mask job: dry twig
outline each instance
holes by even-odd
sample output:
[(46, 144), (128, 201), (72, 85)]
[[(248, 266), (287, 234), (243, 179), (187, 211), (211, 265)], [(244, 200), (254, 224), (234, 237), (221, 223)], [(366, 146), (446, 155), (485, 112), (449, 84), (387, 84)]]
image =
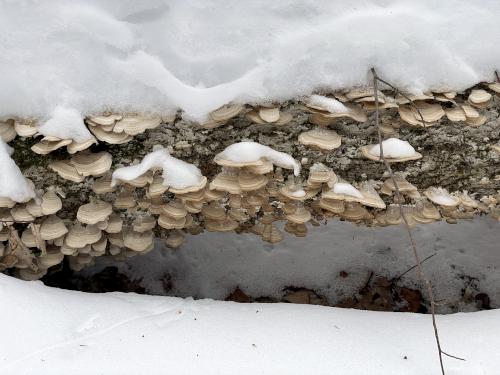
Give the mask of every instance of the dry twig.
[[(402, 218), (406, 228), (416, 262), (417, 274), (419, 278), (426, 287), (430, 302), (431, 311), (434, 334), (438, 351), (440, 366), (442, 375), (445, 375), (445, 371), (442, 358), (443, 354), (454, 358), (461, 359), (443, 352), (440, 342), (436, 319), (435, 308), (436, 304), (431, 284), (429, 280), (425, 275), (422, 268), (422, 262), (417, 250), (416, 244), (402, 206), (402, 197), (391, 167), (389, 163), (384, 157), (382, 141), (383, 141), (380, 129), (380, 120), (378, 96), (378, 83), (379, 81), (389, 86), (399, 92), (394, 86), (379, 78), (374, 68), (372, 68), (373, 81), (375, 97), (375, 107), (376, 109), (375, 118), (380, 149), (380, 159), (383, 163), (390, 177), (394, 183), (398, 207)], [(424, 120), (422, 114), (418, 111), (424, 125), (425, 126)]]

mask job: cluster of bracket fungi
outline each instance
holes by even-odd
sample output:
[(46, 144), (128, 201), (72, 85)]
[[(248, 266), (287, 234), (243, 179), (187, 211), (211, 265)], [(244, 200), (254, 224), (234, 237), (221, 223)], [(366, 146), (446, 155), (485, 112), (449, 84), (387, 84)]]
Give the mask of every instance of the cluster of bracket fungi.
[[(68, 158), (49, 163), (50, 171), (73, 183), (91, 183), (93, 192), (73, 216), (57, 216), (64, 208), (65, 191), (60, 185), (36, 190), (37, 197), (26, 202), (17, 202), (0, 196), (0, 272), (5, 270), (23, 279), (32, 280), (43, 277), (49, 268), (60, 266), (66, 256), (70, 269), (79, 270), (92, 263), (96, 257), (106, 255), (121, 260), (137, 254), (144, 254), (153, 249), (155, 238), (162, 239), (168, 247), (175, 249), (183, 243), (186, 233), (198, 234), (204, 231), (221, 232), (253, 233), (271, 244), (283, 240), (284, 231), (299, 237), (307, 236), (308, 224), (316, 226), (330, 218), (338, 218), (358, 224), (373, 226), (397, 225), (403, 222), (398, 204), (402, 204), (404, 215), (411, 226), (443, 220), (453, 223), (462, 218), (470, 218), (479, 213), (487, 213), (500, 221), (500, 194), (472, 198), (466, 191), (449, 192), (439, 186), (421, 190), (406, 180), (403, 173), (377, 181), (346, 181), (327, 165), (315, 163), (304, 176), (300, 173), (301, 165), (293, 157), (254, 142), (238, 142), (216, 155), (213, 162), (219, 166), (216, 176), (203, 176), (195, 166), (170, 156), (165, 149), (159, 148), (139, 165), (112, 170), (112, 155), (106, 151), (90, 151), (93, 144), (122, 144), (150, 129), (175, 121), (176, 116), (164, 118), (158, 116), (115, 114), (106, 113), (84, 119), (94, 138), (82, 143), (46, 136), (33, 145), (32, 151), (42, 156), (66, 146)], [(426, 127), (435, 125), (442, 117), (473, 127), (481, 127), (487, 119), (481, 112), (500, 91), (500, 83), (490, 83), (468, 90), (468, 96), (451, 92), (429, 93), (417, 96), (392, 95), (384, 91), (377, 94), (381, 110), (396, 108), (401, 121), (382, 124), (381, 130), (386, 139), (383, 143), (385, 158), (392, 163), (409, 163), (422, 157), (409, 143), (396, 138), (398, 126)], [(303, 100), (302, 109), (310, 114), (309, 122), (317, 127), (300, 134), (297, 142), (328, 154), (342, 145), (342, 137), (328, 127), (340, 118), (358, 122), (368, 121), (366, 113), (375, 109), (374, 89), (366, 88), (325, 95), (313, 95)], [(218, 128), (235, 116), (244, 116), (254, 123), (262, 125), (286, 126), (293, 116), (272, 103), (252, 107), (231, 103), (211, 113), (208, 119), (200, 125), (207, 129)], [(38, 137), (37, 120), (8, 119), (0, 122), (0, 136), (8, 143), (16, 137)], [(372, 162), (380, 162), (379, 145), (364, 145), (358, 152)], [(492, 153), (500, 153), (500, 144), (490, 144)], [(404, 200), (397, 203), (395, 181)]]

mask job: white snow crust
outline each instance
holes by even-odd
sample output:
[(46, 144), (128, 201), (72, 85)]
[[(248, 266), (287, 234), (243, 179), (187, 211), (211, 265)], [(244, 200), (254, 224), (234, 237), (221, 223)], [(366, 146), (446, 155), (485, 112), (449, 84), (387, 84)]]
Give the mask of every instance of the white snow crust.
[(178, 189), (183, 189), (192, 186), (200, 185), (203, 177), (200, 170), (194, 165), (171, 156), (167, 150), (162, 148), (147, 154), (139, 164), (120, 168), (114, 171), (112, 175), (112, 186), (115, 186), (119, 180), (124, 181), (130, 181), (142, 175), (152, 169), (159, 169), (163, 170), (163, 185), (172, 187)]
[(24, 202), (35, 197), (35, 193), (33, 189), (29, 184), (18, 167), (10, 156), (13, 150), (0, 137), (0, 197), (9, 198), (17, 202)]
[[(395, 138), (390, 138), (382, 141), (383, 152), (385, 157), (394, 158), (411, 157), (415, 155), (415, 149), (406, 141)], [(380, 156), (380, 145), (376, 144), (369, 149), (369, 153), (374, 156)]]
[(85, 125), (81, 113), (74, 109), (61, 106), (57, 106), (51, 114), (51, 118), (41, 125), (37, 127), (39, 133), (45, 136), (53, 136), (62, 139), (71, 139), (76, 142), (82, 143), (93, 138), (92, 135)]
[(347, 112), (351, 112), (349, 108), (339, 101), (333, 98), (315, 94), (310, 96), (307, 100), (308, 104), (317, 106), (323, 108), (331, 113)]
[(375, 67), (380, 75), (406, 91), (417, 93), (431, 89), (464, 89), (481, 81), (492, 81), (494, 70), (500, 68), (500, 50), (498, 46), (500, 2), (496, 0), (467, 1), (463, 0), (335, 0), (263, 0), (228, 2), (220, 0), (148, 1), (123, 0), (23, 1), (0, 1), (0, 82), (0, 116), (18, 115), (47, 117), (60, 104), (74, 109), (85, 115), (108, 109), (141, 112), (147, 111), (165, 113), (179, 107), (194, 117), (200, 117), (228, 102), (252, 102), (278, 100), (310, 94), (315, 89), (334, 89), (370, 84), (370, 67)]
[[(132, 374), (225, 375), (248, 375), (359, 374), (382, 375), (395, 374), (416, 375), (440, 373), (430, 315), (363, 311), (305, 305), (281, 304), (246, 304), (117, 293), (89, 294), (45, 287), (41, 282), (26, 282), (0, 274), (0, 305), (4, 322), (0, 339), (0, 374), (75, 375), (101, 374), (114, 375)], [(500, 310), (437, 316), (442, 347), (446, 352), (467, 359), (463, 362), (447, 357), (442, 358), (449, 374), (460, 375), (480, 374), (497, 375), (500, 364), (498, 349), (500, 345)]]
[(220, 153), (217, 156), (229, 161), (236, 163), (240, 163), (253, 162), (257, 161), (261, 158), (265, 158), (270, 161), (275, 165), (287, 169), (293, 169), (295, 177), (299, 175), (301, 167), (299, 163), (291, 156), (285, 153), (277, 151), (268, 146), (260, 144), (256, 142), (246, 141), (235, 143), (227, 147)]

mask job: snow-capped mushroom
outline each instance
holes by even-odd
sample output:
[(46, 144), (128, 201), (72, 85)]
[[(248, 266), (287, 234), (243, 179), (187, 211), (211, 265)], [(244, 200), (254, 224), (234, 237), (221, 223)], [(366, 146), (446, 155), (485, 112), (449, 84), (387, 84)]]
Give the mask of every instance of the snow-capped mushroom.
[(41, 224), (40, 231), (40, 237), (44, 240), (53, 240), (57, 238), (62, 236), (68, 232), (67, 228), (63, 221), (59, 217), (52, 215), (44, 219)]
[(50, 215), (55, 213), (59, 211), (62, 207), (62, 202), (61, 200), (53, 190), (48, 190), (42, 197), (41, 206), (42, 214), (45, 215)]
[[(390, 138), (382, 142), (383, 154), (387, 162), (405, 162), (422, 158), (422, 154), (418, 153), (408, 142), (395, 138)], [(376, 161), (382, 161), (380, 157), (380, 147), (379, 143), (374, 145), (369, 145), (361, 147), (361, 153), (368, 159)]]
[(84, 176), (78, 173), (77, 169), (68, 161), (56, 161), (49, 164), (49, 168), (58, 174), (62, 178), (71, 181), (79, 183), (84, 180)]
[(424, 191), (424, 195), (432, 202), (441, 206), (448, 207), (455, 207), (460, 203), (460, 199), (458, 197), (450, 195), (446, 189), (442, 188), (431, 187)]
[(277, 166), (288, 169), (293, 169), (295, 176), (299, 174), (301, 168), (300, 164), (289, 155), (285, 153), (277, 151), (267, 146), (255, 142), (247, 141), (231, 144), (223, 151), (215, 156), (214, 161), (221, 166), (240, 168), (250, 166), (259, 166), (264, 163), (263, 159), (271, 162)]
[(327, 151), (331, 151), (340, 147), (341, 143), (341, 138), (335, 131), (327, 129), (321, 128), (317, 128), (302, 133), (299, 135), (298, 140), (300, 143), (306, 146), (312, 146), (312, 147)]
[(93, 225), (99, 222), (107, 220), (113, 211), (112, 205), (104, 201), (100, 200), (92, 200), (91, 202), (80, 206), (77, 212), (77, 218), (81, 223), (85, 224), (89, 224)]
[(364, 198), (362, 193), (351, 184), (344, 180), (340, 179), (328, 190), (324, 190), (322, 193), (322, 198), (330, 199), (335, 200), (340, 200), (348, 202), (360, 202)]
[(112, 155), (105, 151), (93, 153), (87, 151), (83, 151), (76, 154), (71, 158), (71, 162), (81, 176), (100, 176), (104, 174), (110, 170), (112, 162)]

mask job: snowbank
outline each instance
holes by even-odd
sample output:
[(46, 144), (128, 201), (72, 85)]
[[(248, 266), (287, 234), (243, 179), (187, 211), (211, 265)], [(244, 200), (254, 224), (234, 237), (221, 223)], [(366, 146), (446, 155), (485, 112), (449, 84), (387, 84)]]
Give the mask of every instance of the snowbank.
[(10, 156), (13, 150), (0, 138), (0, 193), (2, 198), (9, 198), (16, 202), (24, 202), (36, 196), (34, 191), (22, 174), (19, 168), (15, 163)]
[(493, 71), (500, 68), (500, 50), (498, 46), (500, 2), (494, 0), (470, 1), (442, 0), (366, 0), (354, 2), (346, 0), (304, 0), (227, 2), (219, 0), (153, 1), (114, 0), (28, 1), (3, 1), (0, 5), (0, 78), (3, 88), (0, 93), (0, 115), (38, 115), (46, 117), (60, 104), (88, 114), (111, 108), (116, 110), (168, 112), (178, 106), (194, 117), (199, 117), (229, 101), (242, 102), (290, 98), (309, 93), (318, 88), (332, 89), (369, 83), (369, 70), (373, 65), (383, 77), (412, 92), (438, 88), (463, 89), (483, 80), (493, 80)]
[[(192, 375), (229, 374), (318, 374), (400, 374), (411, 375), (438, 374), (439, 370), (430, 316), (413, 314), (371, 312), (303, 305), (279, 304), (244, 304), (115, 293), (105, 294), (87, 294), (48, 288), (37, 282), (25, 282), (0, 274), (0, 300), (4, 324), (0, 338), (0, 374), (115, 374), (160, 374), (171, 373)], [(500, 343), (500, 310), (437, 317), (443, 346), (447, 352), (464, 357), (466, 362), (444, 357), (446, 368), (454, 375), (497, 374), (500, 360), (497, 354)]]

